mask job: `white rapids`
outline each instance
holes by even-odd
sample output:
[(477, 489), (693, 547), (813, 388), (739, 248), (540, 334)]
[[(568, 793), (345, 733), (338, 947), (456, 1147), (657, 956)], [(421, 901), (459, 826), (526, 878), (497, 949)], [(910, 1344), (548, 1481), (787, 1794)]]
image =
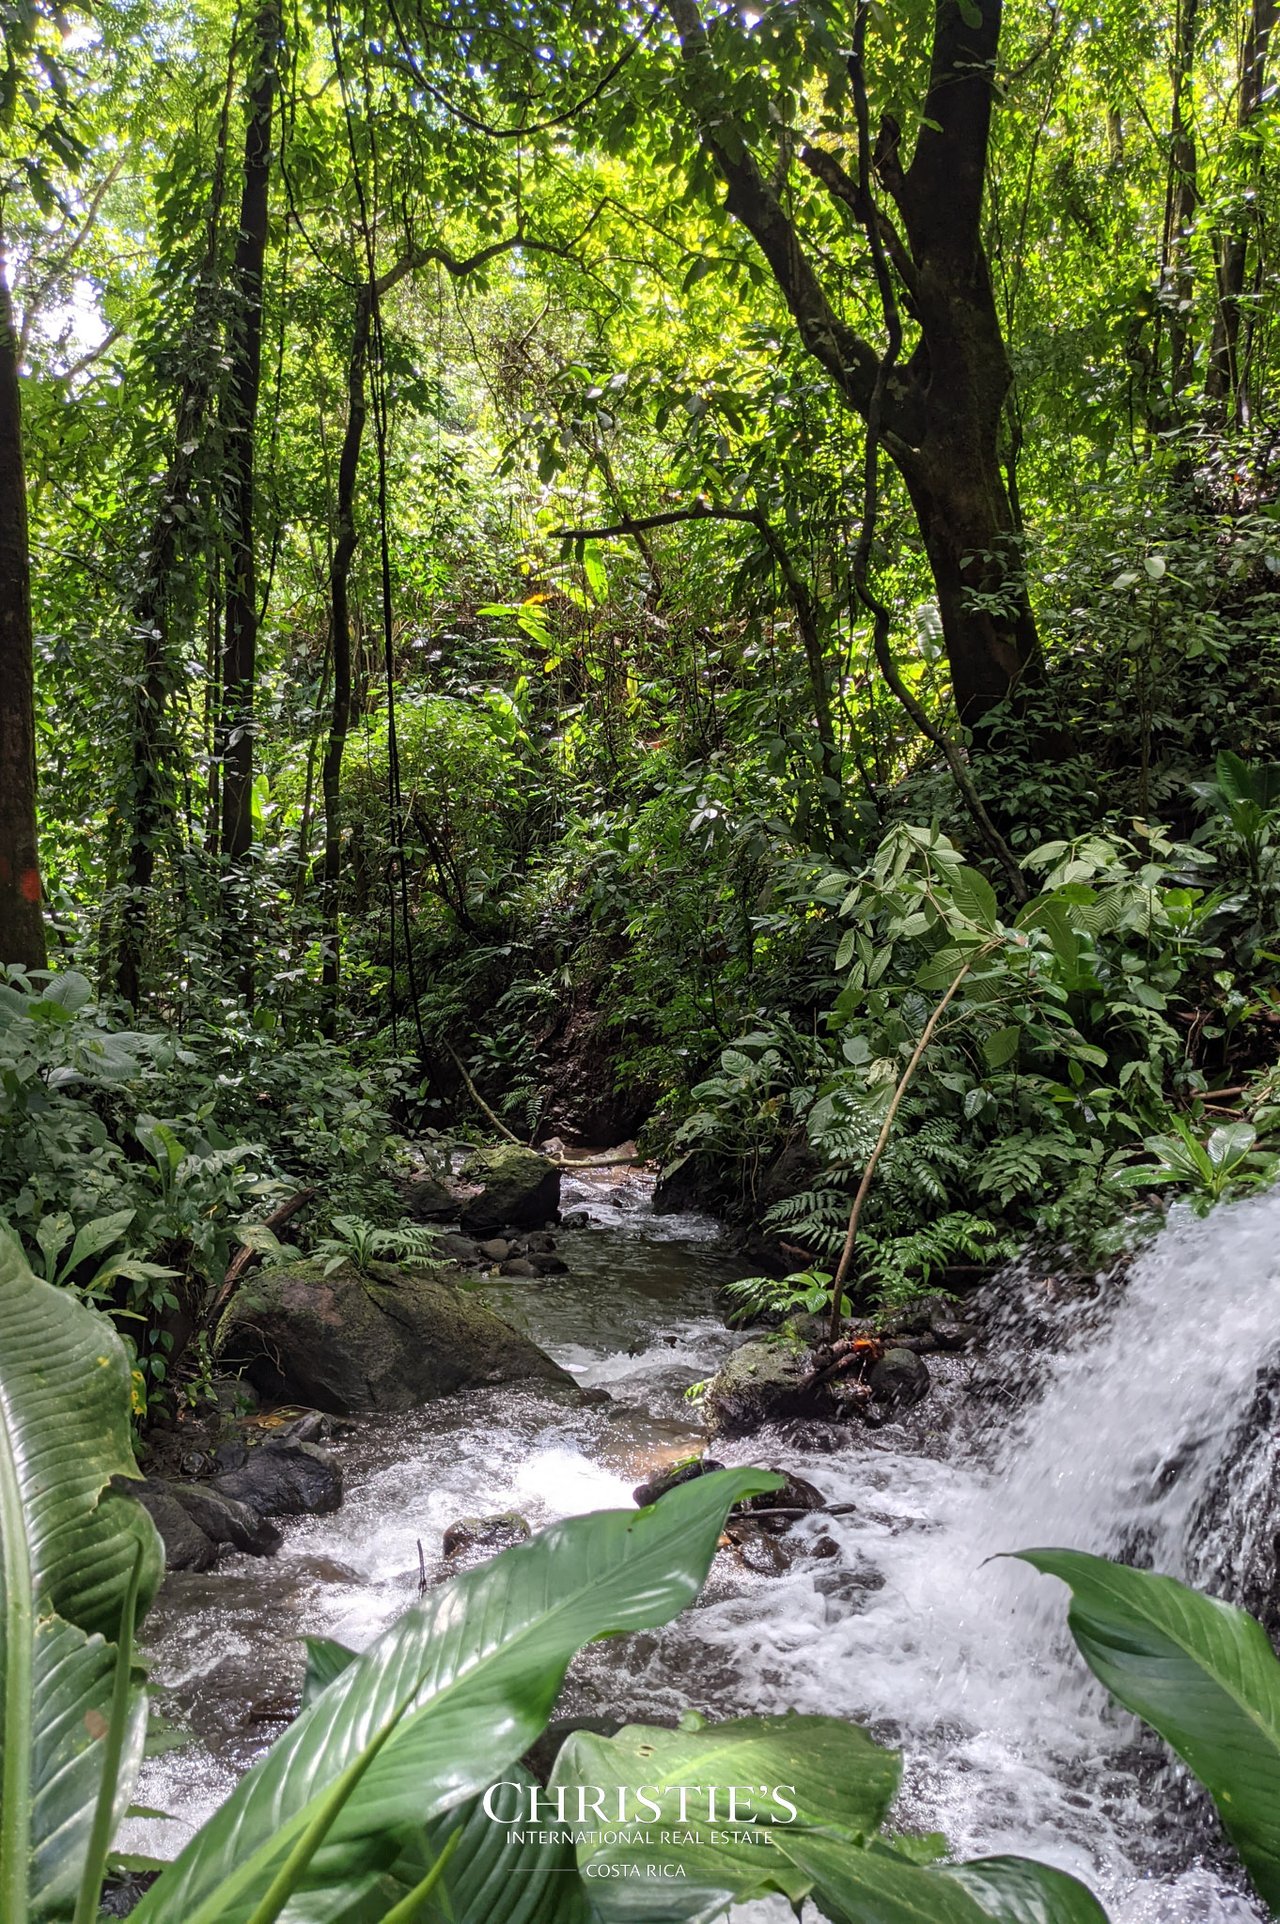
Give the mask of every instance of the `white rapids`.
[[(1122, 1285), (1054, 1304), (1045, 1287), (1012, 1276), (997, 1287), (1055, 1332), (1049, 1354), (1020, 1349), (1016, 1314), (992, 1346), (998, 1369), (1035, 1378), (1011, 1410), (969, 1393), (983, 1370), (962, 1359), (942, 1363), (940, 1390), (909, 1419), (822, 1453), (767, 1434), (720, 1454), (795, 1468), (851, 1514), (804, 1519), (786, 1540), (795, 1560), (780, 1576), (717, 1575), (704, 1602), (664, 1633), (599, 1647), (574, 1667), (570, 1707), (661, 1717), (690, 1703), (712, 1714), (790, 1707), (862, 1720), (905, 1752), (901, 1823), (945, 1832), (958, 1856), (1014, 1851), (1044, 1858), (1089, 1880), (1118, 1924), (1253, 1924), (1258, 1914), (1180, 1777), (1094, 1687), (1064, 1633), (1065, 1590), (999, 1554), (1040, 1545), (1125, 1555), (1232, 1595), (1248, 1580), (1272, 1581), (1276, 1457), (1264, 1384), (1280, 1350), (1280, 1192), (1220, 1208), (1203, 1222), (1178, 1209)], [(461, 1514), (520, 1509), (535, 1527), (558, 1516), (626, 1503), (643, 1470), (690, 1448), (698, 1419), (683, 1390), (712, 1371), (735, 1340), (716, 1314), (715, 1287), (735, 1269), (702, 1220), (654, 1217), (637, 1178), (617, 1186), (580, 1182), (565, 1204), (588, 1207), (595, 1226), (565, 1235), (571, 1277), (497, 1285), (498, 1301), (585, 1384), (608, 1388), (612, 1404), (576, 1412), (520, 1395), (384, 1421), (346, 1444), (347, 1498), (339, 1514), (298, 1522), (270, 1565), (238, 1557), (211, 1576), (172, 1582), (148, 1638), (155, 1675), (198, 1739), (148, 1766), (140, 1800), (173, 1813), (173, 1823), (134, 1824), (129, 1843), (170, 1853), (277, 1729), (268, 1693), (297, 1685), (296, 1637), (309, 1630), (364, 1644), (413, 1597), (420, 1540), (431, 1558), (446, 1525)], [(821, 1533), (837, 1539), (839, 1558), (805, 1554)], [(758, 1905), (734, 1914), (745, 1923), (790, 1913)]]

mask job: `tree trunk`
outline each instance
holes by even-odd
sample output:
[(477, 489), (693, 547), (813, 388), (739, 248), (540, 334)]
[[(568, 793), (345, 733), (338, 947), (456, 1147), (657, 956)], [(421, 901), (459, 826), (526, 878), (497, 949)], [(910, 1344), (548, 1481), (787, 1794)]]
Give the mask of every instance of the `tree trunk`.
[(872, 222), (884, 239), (908, 314), (920, 331), (912, 353), (880, 394), (879, 353), (842, 319), (839, 299), (830, 299), (775, 182), (757, 163), (716, 69), (696, 0), (666, 0), (684, 55), (686, 97), (702, 141), (728, 186), (726, 209), (753, 234), (787, 302), (804, 345), (832, 380), (844, 402), (867, 420), (879, 397), (881, 442), (902, 475), (917, 514), (933, 576), (956, 706), (962, 724), (971, 728), (1039, 670), (1039, 641), (1023, 570), (1021, 537), (999, 460), (1001, 420), (1012, 377), (981, 237), (994, 78), (1002, 15), (1000, 0), (936, 0), (929, 88), (910, 167), (902, 166), (898, 125), (885, 115), (875, 149), (876, 171), (893, 204), (901, 231), (883, 207), (870, 205), (836, 154), (801, 146), (800, 160), (865, 231)]
[(37, 842), (34, 678), (26, 495), (17, 337), (3, 245), (0, 239), (0, 964), (18, 964), (29, 969), (45, 968), (47, 957)]
[(134, 608), (133, 625), (141, 644), (141, 671), (134, 705), (129, 782), (129, 840), (125, 864), (125, 887), (114, 981), (120, 996), (136, 1009), (139, 1003), (149, 904), (158, 849), (170, 827), (176, 805), (173, 738), (167, 722), (176, 680), (170, 645), (179, 563), (190, 550), (190, 515), (196, 446), (202, 433), (213, 390), (214, 356), (209, 343), (217, 285), (218, 245), (224, 194), (227, 135), (234, 78), (234, 50), (229, 58), (207, 226), (207, 237), (183, 359), (188, 369), (178, 397), (173, 450), (148, 541), (144, 575)]
[(333, 671), (332, 720), (321, 771), (325, 829), (322, 893), (323, 927), (322, 987), (326, 993), (325, 1023), (330, 1029), (335, 1016), (341, 957), (339, 885), (341, 874), (341, 770), (346, 741), (352, 719), (352, 661), (349, 592), (350, 570), (356, 547), (355, 488), (367, 410), (365, 384), (372, 305), (371, 290), (366, 285), (357, 296), (348, 378), (348, 414), (338, 469), (336, 535), (330, 575), (330, 631)]
[(255, 434), (260, 386), (264, 271), (267, 237), (273, 110), (279, 80), (278, 65), (281, 19), (279, 0), (265, 0), (256, 21), (254, 65), (249, 85), (241, 210), (233, 271), (234, 316), (229, 333), (229, 373), (223, 414), (228, 466), (227, 515), (230, 531), (225, 629), (223, 643), (220, 748), (222, 763), (221, 854), (231, 864), (241, 860), (251, 848), (254, 765), (254, 715), (258, 619), (254, 532)]
[(1239, 64), (1237, 124), (1240, 150), (1239, 206), (1232, 225), (1216, 235), (1217, 302), (1206, 382), (1206, 397), (1220, 405), (1237, 427), (1247, 427), (1252, 413), (1248, 379), (1247, 329), (1243, 327), (1251, 239), (1259, 231), (1256, 203), (1247, 193), (1258, 175), (1258, 149), (1252, 129), (1265, 101), (1268, 50), (1277, 19), (1277, 0), (1251, 0), (1242, 38)]
[(1161, 290), (1168, 317), (1170, 403), (1175, 410), (1190, 381), (1195, 345), (1192, 327), (1194, 282), (1190, 249), (1191, 232), (1198, 203), (1197, 158), (1190, 100), (1199, 24), (1199, 0), (1179, 0), (1175, 24), (1171, 87), (1172, 91), (1169, 167)]

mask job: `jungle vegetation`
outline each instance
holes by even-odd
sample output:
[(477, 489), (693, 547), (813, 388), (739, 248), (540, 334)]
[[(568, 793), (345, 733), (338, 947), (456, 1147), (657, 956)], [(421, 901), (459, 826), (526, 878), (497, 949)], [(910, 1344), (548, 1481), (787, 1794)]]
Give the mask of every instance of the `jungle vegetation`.
[(463, 1127), (641, 1143), (704, 1202), (759, 1225), (801, 1275), (832, 1274), (862, 1309), (1044, 1247), (1085, 1269), (1109, 1259), (1175, 1191), (1207, 1203), (1275, 1169), (1280, 773), (1274, 0), (1132, 0), (1097, 10), (965, 0), (513, 4), (4, 0), (0, 158), (0, 1215), (38, 1272), (111, 1310), (135, 1350), (140, 1401), (196, 1368), (230, 1261), (279, 1197), (313, 1184), (329, 1210), (391, 1226), (396, 1139)]

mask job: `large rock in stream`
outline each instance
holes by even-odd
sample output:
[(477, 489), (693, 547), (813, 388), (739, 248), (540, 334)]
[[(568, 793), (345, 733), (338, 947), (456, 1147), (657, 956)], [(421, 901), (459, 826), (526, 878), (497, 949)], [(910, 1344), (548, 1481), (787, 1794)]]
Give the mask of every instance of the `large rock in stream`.
[(535, 1382), (572, 1387), (575, 1382), (546, 1353), (478, 1298), (429, 1271), (380, 1264), (364, 1275), (348, 1264), (326, 1276), (318, 1264), (305, 1262), (258, 1271), (246, 1282), (231, 1306), (223, 1353), (227, 1360), (243, 1367), (254, 1386), (269, 1400), (295, 1402), (340, 1415), (369, 1410), (400, 1411), (459, 1390), (509, 1382)]
[(830, 1418), (833, 1412), (832, 1397), (825, 1386), (810, 1386), (810, 1352), (806, 1343), (780, 1332), (749, 1340), (731, 1354), (709, 1386), (702, 1405), (706, 1424), (711, 1435), (736, 1436), (747, 1434), (776, 1419), (787, 1417)]
[(517, 1145), (503, 1145), (482, 1150), (470, 1159), (462, 1171), (465, 1180), (482, 1184), (481, 1192), (466, 1203), (461, 1218), (462, 1231), (470, 1236), (488, 1236), (501, 1229), (541, 1229), (558, 1217), (561, 1175), (558, 1165), (536, 1152)]

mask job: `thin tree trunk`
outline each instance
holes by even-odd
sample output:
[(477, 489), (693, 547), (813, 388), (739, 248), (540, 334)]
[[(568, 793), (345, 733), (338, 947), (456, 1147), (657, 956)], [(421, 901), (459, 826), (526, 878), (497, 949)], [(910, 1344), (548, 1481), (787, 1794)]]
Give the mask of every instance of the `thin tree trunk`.
[(36, 969), (46, 967), (47, 956), (37, 842), (34, 680), (27, 513), (17, 338), (3, 243), (0, 237), (0, 962)]
[(1194, 283), (1190, 249), (1191, 231), (1198, 205), (1197, 156), (1191, 112), (1191, 90), (1199, 23), (1199, 0), (1179, 0), (1174, 35), (1170, 145), (1162, 290), (1168, 318), (1170, 400), (1174, 407), (1188, 386), (1194, 358), (1193, 309)]
[(357, 296), (348, 377), (347, 421), (338, 469), (335, 543), (330, 576), (330, 632), (333, 672), (331, 724), (322, 767), (322, 786), (325, 826), (322, 892), (323, 929), (322, 985), (327, 997), (325, 1023), (333, 1025), (342, 962), (339, 889), (342, 864), (341, 831), (341, 771), (346, 742), (353, 715), (353, 682), (349, 594), (350, 572), (356, 546), (355, 490), (367, 410), (365, 383), (372, 309), (372, 291), (365, 285)]
[(255, 435), (260, 390), (264, 268), (266, 255), (273, 112), (279, 81), (278, 65), (281, 19), (279, 0), (266, 0), (257, 17), (245, 137), (242, 199), (233, 272), (235, 311), (229, 338), (230, 367), (223, 415), (229, 474), (227, 499), (230, 545), (222, 669), (221, 727), (222, 787), (221, 854), (231, 864), (242, 860), (252, 845), (252, 792), (254, 776), (254, 719), (258, 618), (254, 531)]
[(173, 450), (149, 538), (145, 573), (134, 611), (134, 627), (141, 643), (141, 673), (135, 701), (131, 748), (130, 830), (115, 977), (118, 993), (133, 1007), (139, 1006), (149, 902), (158, 848), (164, 839), (176, 805), (173, 769), (173, 742), (166, 725), (175, 682), (170, 645), (176, 570), (189, 542), (195, 454), (211, 398), (214, 372), (208, 341), (216, 283), (228, 130), (233, 82), (234, 51), (229, 58), (207, 226), (207, 236), (184, 359), (189, 369), (177, 401)]
[(1246, 361), (1241, 345), (1243, 311), (1246, 295), (1250, 241), (1257, 230), (1256, 200), (1247, 193), (1259, 171), (1259, 156), (1252, 128), (1263, 106), (1267, 83), (1267, 55), (1278, 15), (1277, 0), (1251, 0), (1242, 36), (1239, 66), (1237, 124), (1240, 152), (1239, 206), (1232, 225), (1216, 235), (1217, 302), (1206, 382), (1207, 398), (1222, 405), (1238, 428), (1247, 426), (1252, 412)]

